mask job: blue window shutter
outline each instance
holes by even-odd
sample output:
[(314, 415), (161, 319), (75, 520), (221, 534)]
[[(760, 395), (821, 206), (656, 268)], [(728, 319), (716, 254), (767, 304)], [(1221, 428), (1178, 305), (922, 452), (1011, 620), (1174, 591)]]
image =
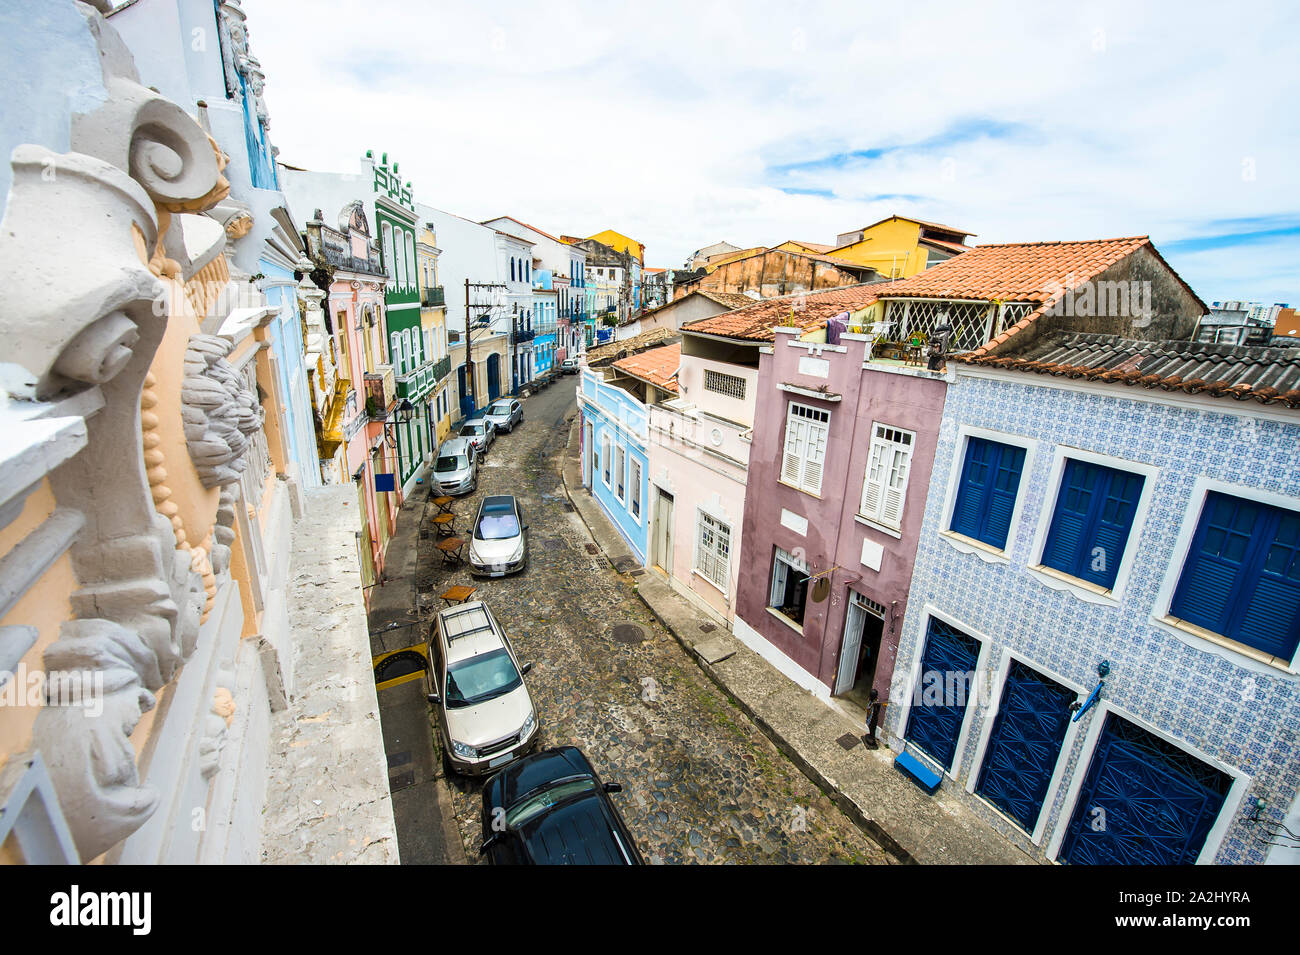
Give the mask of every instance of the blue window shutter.
[(1172, 615), (1204, 628), (1226, 636), (1235, 595), (1244, 579), (1244, 570), (1259, 509), (1255, 503), (1211, 491), (1207, 496), (1171, 606)]
[(1091, 546), (1086, 549), (1078, 576), (1110, 589), (1114, 584), (1130, 532), (1145, 479), (1140, 475), (1104, 468), (1105, 474), (1095, 503), (1099, 510), (1096, 516), (1096, 523)]
[(1056, 508), (1043, 552), (1042, 564), (1109, 589), (1113, 587), (1127, 543), (1145, 479), (1142, 475), (1070, 459), (1064, 470)]
[(1300, 641), (1300, 513), (1265, 506), (1256, 525), (1255, 546), (1246, 572), (1239, 605), (1243, 609), (1240, 619), (1229, 624), (1227, 636), (1288, 661), (1292, 658)]
[(966, 454), (951, 523), (951, 530), (974, 539), (980, 539), (981, 517), (990, 482), (992, 470), (988, 461), (993, 443), (976, 438), (970, 438), (967, 445)]
[(989, 493), (989, 499), (983, 535), (979, 538), (996, 547), (1005, 548), (1025, 458), (1025, 448), (1016, 446), (999, 445), (999, 454)]
[(1054, 513), (1041, 559), (1043, 565), (1077, 576), (1080, 562), (1080, 557), (1086, 537), (1098, 474), (1095, 467), (1076, 460), (1068, 460), (1065, 467)]

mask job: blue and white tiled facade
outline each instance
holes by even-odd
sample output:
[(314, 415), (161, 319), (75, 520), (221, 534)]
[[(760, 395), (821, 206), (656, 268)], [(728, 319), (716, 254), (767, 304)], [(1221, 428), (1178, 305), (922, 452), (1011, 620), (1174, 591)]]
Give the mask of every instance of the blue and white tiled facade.
[[(645, 505), (647, 499), (649, 470), (647, 450), (648, 418), (646, 407), (626, 390), (605, 383), (600, 372), (583, 368), (578, 393), (578, 404), (582, 416), (583, 454), (583, 479), (602, 509), (642, 563), (646, 561), (648, 533)], [(622, 464), (622, 481), (618, 472), (620, 460)], [(620, 482), (623, 494), (619, 495)]]
[[(1112, 710), (1235, 779), (1198, 861), (1237, 864), (1263, 863), (1268, 852), (1262, 825), (1247, 818), (1256, 812), (1265, 825), (1281, 823), (1300, 786), (1300, 687), (1295, 668), (1268, 664), (1158, 622), (1167, 612), (1170, 590), (1187, 549), (1187, 523), (1194, 523), (1207, 486), (1300, 509), (1300, 415), (1251, 402), (1182, 396), (1115, 385), (1084, 385), (1036, 375), (961, 368), (949, 388), (886, 718), (891, 744), (900, 749), (930, 614), (982, 640), (979, 668), (992, 677), (992, 693), (968, 706), (953, 769), (942, 785), (1037, 858), (1055, 859), (1106, 712)], [(1140, 509), (1127, 545), (1133, 556), (1115, 587), (1116, 599), (1086, 594), (1032, 570), (1049, 520), (1061, 448), (1079, 449), (1133, 463), (1153, 477), (1144, 515)], [(1000, 670), (1009, 654), (1080, 693), (1080, 701), (1097, 685), (1099, 661), (1111, 663), (1100, 702), (1070, 726), (1034, 833), (1027, 833), (975, 793), (983, 747), (999, 704)], [(970, 428), (1006, 434), (1027, 447), (1018, 510), (1002, 555), (958, 543), (943, 532)]]

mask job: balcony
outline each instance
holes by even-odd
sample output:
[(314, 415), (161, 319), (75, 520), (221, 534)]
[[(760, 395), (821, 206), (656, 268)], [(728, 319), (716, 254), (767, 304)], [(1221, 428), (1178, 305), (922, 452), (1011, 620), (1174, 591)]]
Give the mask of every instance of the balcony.
[(379, 365), (373, 373), (369, 372), (365, 373), (365, 383), (367, 415), (376, 420), (386, 420), (389, 410), (396, 401), (396, 380), (391, 365)]
[(518, 329), (515, 333), (515, 341), (521, 343), (531, 341), (535, 338), (535, 331), (532, 329)]
[(432, 368), (432, 373), (435, 383), (440, 383), (449, 376), (451, 369), (451, 356), (447, 356), (433, 363)]
[(423, 307), (444, 307), (446, 303), (445, 298), (445, 290), (443, 286), (433, 286), (422, 290), (421, 301)]

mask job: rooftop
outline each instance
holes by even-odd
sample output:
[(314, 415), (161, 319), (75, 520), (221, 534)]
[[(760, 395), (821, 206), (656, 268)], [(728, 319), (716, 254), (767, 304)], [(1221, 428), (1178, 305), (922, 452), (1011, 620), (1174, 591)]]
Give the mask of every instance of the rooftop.
[(1296, 349), (1187, 341), (1138, 341), (1100, 334), (1065, 332), (1049, 336), (1019, 353), (996, 355), (973, 355), (954, 359), (968, 364), (1125, 385), (1281, 405), (1300, 409), (1300, 354)]
[(612, 367), (623, 373), (648, 383), (664, 391), (678, 393), (676, 374), (681, 361), (681, 346), (679, 342), (667, 346), (655, 348), (615, 361)]
[(670, 328), (658, 328), (626, 339), (611, 342), (588, 349), (586, 353), (588, 364), (592, 365), (613, 360), (640, 352), (652, 347), (663, 344), (678, 337), (678, 332)]
[(806, 330), (822, 326), (826, 320), (847, 311), (857, 311), (877, 301), (884, 283), (871, 283), (790, 295), (749, 303), (730, 312), (688, 323), (682, 326), (682, 331), (757, 342), (771, 342), (775, 339), (774, 330), (777, 326), (794, 327)]

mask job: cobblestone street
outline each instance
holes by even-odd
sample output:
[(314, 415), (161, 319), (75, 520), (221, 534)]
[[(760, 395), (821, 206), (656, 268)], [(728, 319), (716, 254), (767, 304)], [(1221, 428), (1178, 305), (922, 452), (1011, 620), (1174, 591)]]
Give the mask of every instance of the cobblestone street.
[[(452, 571), (422, 560), (418, 587), (426, 602), (456, 583), (475, 585), (511, 635), (522, 661), (535, 664), (528, 679), (537, 707), (544, 746), (572, 744), (582, 749), (605, 780), (623, 783), (624, 792), (614, 797), (648, 863), (885, 863), (893, 861), (830, 802), (700, 671), (670, 634), (663, 630), (634, 592), (635, 577), (616, 573), (599, 553), (561, 487), (558, 469), (568, 432), (576, 378), (569, 377), (525, 402), (525, 422), (512, 434), (499, 436), (482, 465), (478, 492), (453, 504), (459, 528), (466, 528), (483, 494), (513, 493), (520, 499), (529, 527), (530, 565), (524, 573), (500, 580), (474, 580), (465, 568)], [(478, 861), (480, 784), (454, 778), (451, 782), (455, 815), (471, 862)], [(615, 626), (635, 623), (633, 633), (612, 634)]]

